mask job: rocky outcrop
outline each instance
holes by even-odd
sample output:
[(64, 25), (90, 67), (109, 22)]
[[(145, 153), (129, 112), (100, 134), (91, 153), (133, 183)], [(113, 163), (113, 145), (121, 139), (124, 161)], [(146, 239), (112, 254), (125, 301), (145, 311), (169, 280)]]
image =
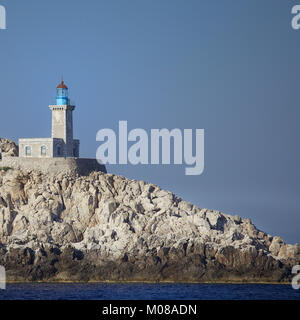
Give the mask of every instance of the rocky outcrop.
[(251, 282), (274, 281), (282, 282), (290, 279), (292, 266), (300, 263), (300, 245), (287, 245), (280, 237), (273, 237), (257, 229), (250, 220), (206, 209), (201, 209), (152, 184), (127, 179), (119, 176), (97, 172), (92, 173), (88, 176), (66, 175), (49, 176), (36, 171), (0, 170), (0, 263), (6, 267), (8, 280), (17, 281), (181, 281), (189, 282), (220, 281), (246, 281)]
[(0, 139), (0, 159), (6, 157), (18, 157), (18, 146), (12, 141), (7, 139), (1, 138)]

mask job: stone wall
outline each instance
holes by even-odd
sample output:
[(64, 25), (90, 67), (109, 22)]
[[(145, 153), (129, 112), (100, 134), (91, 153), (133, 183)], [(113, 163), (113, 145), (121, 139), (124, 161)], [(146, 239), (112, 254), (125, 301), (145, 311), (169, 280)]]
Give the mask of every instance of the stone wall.
[[(31, 155), (28, 157), (36, 158), (45, 157), (53, 157), (53, 146), (54, 142), (52, 138), (29, 138), (27, 139), (19, 139), (19, 157), (26, 157), (26, 153), (25, 148), (30, 146), (31, 150)], [(41, 150), (42, 146), (46, 148), (46, 154), (44, 157), (41, 153)]]
[(56, 175), (62, 173), (85, 175), (89, 175), (91, 172), (96, 171), (106, 172), (106, 168), (105, 165), (100, 165), (96, 159), (70, 158), (43, 158), (45, 159), (37, 158), (23, 158), (10, 157), (0, 160), (0, 168), (6, 167), (10, 167), (14, 169), (25, 170), (37, 170), (50, 175)]

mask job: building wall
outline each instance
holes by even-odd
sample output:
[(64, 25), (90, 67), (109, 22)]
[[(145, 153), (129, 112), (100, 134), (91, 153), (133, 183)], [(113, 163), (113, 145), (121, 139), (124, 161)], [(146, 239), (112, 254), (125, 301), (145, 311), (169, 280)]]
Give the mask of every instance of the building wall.
[(64, 158), (65, 156), (65, 143), (63, 139), (53, 138), (53, 157), (60, 157)]
[(73, 151), (73, 142), (74, 144), (73, 135), (73, 110), (76, 108), (72, 106), (68, 106), (68, 108), (66, 112), (66, 146), (65, 155), (68, 156), (72, 157), (74, 156)]
[(76, 152), (74, 153), (73, 151), (73, 156), (77, 158), (79, 158), (80, 150), (80, 140), (75, 139), (74, 141), (73, 139), (73, 150)]
[[(69, 142), (68, 148), (71, 149), (66, 153), (66, 146), (65, 142), (61, 139), (55, 138), (44, 139), (36, 138), (31, 139), (19, 139), (19, 157), (26, 158), (40, 158), (59, 157), (63, 158), (68, 157), (72, 157), (79, 158), (80, 140), (73, 140), (73, 142)], [(31, 147), (31, 155), (26, 155), (26, 147)], [(42, 150), (40, 149), (44, 146), (46, 149), (46, 154), (42, 154)]]
[(43, 159), (39, 158), (27, 158), (7, 157), (0, 160), (0, 167), (10, 167), (14, 169), (23, 170), (35, 170), (40, 171), (46, 174), (55, 175), (62, 174), (71, 174), (88, 175), (94, 171), (98, 171), (106, 173), (106, 169), (105, 165), (99, 164), (96, 159), (87, 159), (65, 158), (47, 158)]
[[(51, 105), (50, 108), (52, 111), (52, 138), (44, 138), (22, 139), (19, 140), (19, 146), (20, 148), (19, 157), (24, 158), (51, 158), (55, 157), (60, 158), (67, 158), (71, 157), (79, 158), (79, 140), (73, 140), (73, 122), (72, 113), (75, 108), (74, 106), (66, 105)], [(31, 151), (30, 153), (26, 153), (26, 148)]]
[[(46, 139), (40, 138), (35, 138), (31, 139), (20, 139), (19, 142), (19, 157), (34, 158), (42, 158), (53, 157), (53, 139), (49, 138), (44, 138)], [(26, 147), (30, 147), (31, 151), (31, 155), (26, 155)], [(41, 151), (42, 146), (46, 148), (46, 153), (44, 156)]]
[(64, 140), (64, 155), (62, 156), (69, 157), (73, 157), (73, 120), (72, 113), (75, 108), (74, 106), (64, 105), (53, 105), (49, 106), (52, 111), (52, 138), (56, 138)]

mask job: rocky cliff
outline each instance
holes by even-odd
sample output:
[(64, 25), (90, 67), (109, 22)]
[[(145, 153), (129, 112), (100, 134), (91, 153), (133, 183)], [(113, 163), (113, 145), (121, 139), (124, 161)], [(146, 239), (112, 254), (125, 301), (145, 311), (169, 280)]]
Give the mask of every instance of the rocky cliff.
[(206, 209), (201, 209), (152, 184), (130, 180), (119, 176), (97, 172), (92, 173), (88, 176), (68, 175), (49, 176), (36, 171), (4, 170), (0, 169), (0, 264), (6, 267), (8, 280), (15, 281), (155, 281), (289, 281), (291, 274), (291, 267), (300, 262), (300, 245), (287, 245), (280, 237), (273, 237), (257, 229), (250, 220)]

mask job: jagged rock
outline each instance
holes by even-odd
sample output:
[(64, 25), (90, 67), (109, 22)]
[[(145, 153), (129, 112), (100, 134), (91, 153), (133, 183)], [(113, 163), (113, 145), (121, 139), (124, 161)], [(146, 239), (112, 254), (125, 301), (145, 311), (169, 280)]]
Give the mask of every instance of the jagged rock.
[(12, 141), (7, 139), (1, 138), (0, 139), (0, 160), (2, 156), (3, 157), (17, 157), (19, 152), (18, 151), (18, 146)]
[(275, 256), (277, 256), (279, 254), (281, 247), (285, 244), (283, 239), (281, 237), (275, 236), (272, 241), (269, 247), (270, 252)]
[(94, 172), (87, 176), (67, 174), (49, 176), (37, 171), (0, 170), (0, 263), (6, 267), (8, 280), (23, 281), (92, 281), (114, 280), (122, 281), (288, 281), (291, 277), (291, 267), (300, 262), (300, 245), (287, 245), (281, 238), (268, 235), (256, 228), (250, 220), (206, 209), (201, 209), (152, 184), (100, 172)]

